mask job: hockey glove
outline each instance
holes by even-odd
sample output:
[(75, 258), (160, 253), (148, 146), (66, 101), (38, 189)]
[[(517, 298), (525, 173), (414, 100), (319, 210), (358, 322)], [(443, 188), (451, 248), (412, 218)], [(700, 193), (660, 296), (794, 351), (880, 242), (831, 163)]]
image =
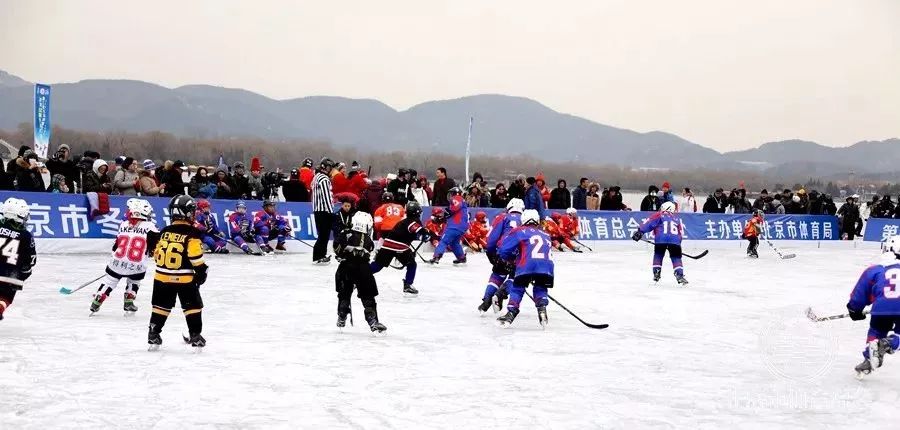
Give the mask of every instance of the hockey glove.
[(198, 287), (202, 285), (206, 282), (207, 278), (207, 267), (205, 265), (195, 268), (194, 281), (196, 286)]
[(855, 310), (851, 308), (849, 304), (848, 303), (847, 307), (850, 319), (854, 321), (865, 320), (866, 316), (863, 310)]
[(632, 239), (637, 242), (641, 240), (643, 236), (643, 233), (640, 231), (634, 231), (636, 232), (632, 235)]

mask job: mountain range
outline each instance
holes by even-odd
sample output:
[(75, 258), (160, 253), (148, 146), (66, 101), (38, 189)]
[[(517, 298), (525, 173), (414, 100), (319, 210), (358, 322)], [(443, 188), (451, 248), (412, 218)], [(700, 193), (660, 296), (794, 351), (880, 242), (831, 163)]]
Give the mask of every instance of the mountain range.
[[(528, 98), (490, 94), (427, 102), (399, 111), (377, 100), (322, 96), (277, 100), (245, 90), (202, 85), (189, 85), (171, 89), (147, 82), (128, 80), (84, 80), (80, 82), (53, 84), (52, 121), (54, 125), (83, 130), (165, 131), (180, 135), (213, 137), (252, 136), (274, 139), (300, 138), (322, 140), (372, 151), (432, 151), (458, 153), (464, 152), (469, 116), (474, 117), (473, 136), (473, 155), (525, 154), (557, 162), (576, 162), (634, 167), (685, 169), (701, 167), (719, 169), (740, 169), (801, 176), (824, 176), (835, 172), (880, 173), (900, 171), (900, 139), (860, 142), (848, 147), (834, 148), (807, 141), (793, 140), (766, 143), (751, 150), (722, 153), (667, 132), (655, 131), (643, 133), (602, 124), (579, 117), (558, 112)], [(13, 129), (21, 122), (31, 122), (33, 93), (30, 82), (0, 70), (0, 128)]]

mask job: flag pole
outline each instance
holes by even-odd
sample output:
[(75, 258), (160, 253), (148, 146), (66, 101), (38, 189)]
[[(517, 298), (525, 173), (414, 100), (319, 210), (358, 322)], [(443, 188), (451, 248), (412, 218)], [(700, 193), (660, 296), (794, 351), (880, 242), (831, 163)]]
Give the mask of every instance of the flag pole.
[(472, 135), (473, 121), (474, 117), (470, 116), (468, 128), (468, 133), (466, 145), (465, 160), (465, 177), (462, 183), (467, 183), (470, 179), (470, 168), (469, 170), (470, 163), (470, 159), (471, 139)]

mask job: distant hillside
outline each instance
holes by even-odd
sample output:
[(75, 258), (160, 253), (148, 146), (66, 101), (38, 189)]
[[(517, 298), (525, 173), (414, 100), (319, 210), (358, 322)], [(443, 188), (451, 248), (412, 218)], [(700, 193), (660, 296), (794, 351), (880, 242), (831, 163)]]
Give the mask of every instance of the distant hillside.
[[(248, 91), (204, 85), (190, 85), (172, 89), (145, 82), (128, 80), (86, 80), (75, 83), (54, 84), (52, 115), (54, 124), (74, 129), (91, 130), (165, 131), (184, 136), (225, 138), (239, 136), (254, 136), (272, 139), (302, 138), (327, 141), (364, 150), (383, 151), (434, 151), (459, 154), (463, 153), (469, 116), (474, 116), (473, 153), (477, 155), (526, 155), (558, 162), (579, 162), (620, 166), (683, 169), (701, 167), (725, 170), (795, 169), (800, 165), (808, 171), (851, 168), (864, 172), (886, 172), (899, 165), (900, 141), (862, 142), (849, 148), (828, 148), (812, 142), (792, 141), (768, 143), (756, 149), (722, 154), (669, 133), (657, 131), (643, 133), (602, 124), (553, 110), (531, 99), (501, 95), (480, 95), (422, 103), (404, 111), (398, 111), (377, 100), (321, 96), (276, 100)], [(14, 129), (20, 122), (31, 122), (32, 88), (27, 81), (0, 70), (0, 128)]]

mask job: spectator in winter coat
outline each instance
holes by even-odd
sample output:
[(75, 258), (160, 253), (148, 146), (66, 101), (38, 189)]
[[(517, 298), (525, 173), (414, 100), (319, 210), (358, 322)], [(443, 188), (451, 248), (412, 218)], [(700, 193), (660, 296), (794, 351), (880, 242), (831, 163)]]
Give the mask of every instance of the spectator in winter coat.
[(411, 198), (410, 201), (414, 200), (422, 207), (429, 206), (430, 204), (427, 194), (423, 189), (418, 186), (418, 180), (414, 180), (409, 182), (409, 186), (408, 193)]
[(398, 171), (397, 177), (389, 182), (387, 186), (386, 191), (391, 193), (394, 198), (394, 203), (404, 207), (408, 199), (408, 187), (409, 173), (407, 168), (400, 168)]
[(116, 171), (113, 181), (114, 194), (129, 196), (137, 196), (137, 191), (135, 185), (138, 179), (137, 169), (137, 165), (133, 158), (127, 156), (122, 163), (122, 168)]
[(613, 211), (620, 211), (629, 210), (623, 202), (619, 186), (614, 186), (605, 191), (600, 203), (600, 210)]
[(418, 186), (426, 192), (427, 198), (430, 202), (433, 200), (434, 193), (428, 181), (426, 176), (420, 175), (418, 179)]
[(186, 169), (184, 164), (181, 160), (177, 160), (170, 165), (168, 161), (166, 162), (164, 172), (164, 179), (162, 183), (166, 184), (165, 191), (166, 196), (173, 196), (185, 193), (185, 185), (182, 174)]
[(92, 170), (86, 174), (82, 175), (84, 184), (83, 185), (83, 192), (93, 192), (110, 194), (112, 191), (112, 186), (111, 181), (107, 173), (108, 169), (108, 165), (106, 161), (98, 159), (93, 162)]
[(233, 184), (232, 191), (232, 195), (237, 199), (249, 199), (250, 192), (249, 181), (246, 174), (245, 166), (243, 162), (238, 161), (233, 164), (232, 168), (232, 172), (230, 176), (231, 182)]
[(152, 177), (151, 170), (139, 169), (137, 173), (139, 177), (136, 190), (143, 196), (159, 196), (163, 194), (165, 188), (165, 184), (157, 186), (155, 179)]
[(751, 205), (749, 201), (746, 197), (746, 189), (733, 189), (731, 194), (729, 197), (729, 205), (733, 208), (733, 213), (738, 214), (747, 214), (751, 212)]
[(475, 182), (467, 188), (465, 198), (466, 203), (470, 207), (489, 207), (489, 201), (488, 197), (483, 194), (482, 189)]
[(823, 202), (822, 214), (827, 215), (835, 215), (837, 212), (837, 208), (832, 196), (828, 194), (823, 194), (822, 198)]
[(799, 202), (801, 214), (808, 214), (809, 212), (810, 204), (809, 197), (804, 189), (799, 189), (796, 195), (800, 198)]
[(369, 213), (370, 215), (383, 203), (381, 198), (384, 192), (385, 186), (385, 179), (377, 179), (370, 182), (365, 192), (363, 197), (358, 204), (358, 210)]
[(640, 206), (641, 211), (657, 212), (660, 208), (662, 202), (659, 196), (659, 188), (654, 185), (650, 185), (648, 188), (648, 193), (643, 199)]
[(291, 202), (308, 202), (310, 199), (309, 192), (305, 184), (301, 181), (298, 169), (293, 169), (290, 173), (289, 180), (283, 183), (282, 188), (282, 193), (286, 201)]
[(662, 194), (660, 197), (661, 203), (668, 202), (676, 203), (677, 205), (676, 199), (673, 193), (672, 194), (670, 183), (666, 181), (662, 183), (662, 188), (661, 190)]
[(494, 191), (491, 195), (491, 207), (505, 209), (510, 199), (507, 192), (505, 185), (502, 183), (498, 183), (495, 187)]
[(341, 162), (331, 171), (332, 191), (334, 195), (345, 193), (349, 192), (349, 179), (346, 174), (346, 165)]
[(52, 193), (69, 193), (69, 188), (67, 184), (64, 176), (60, 174), (54, 174), (51, 178), (51, 184), (46, 191)]
[(18, 151), (17, 157), (12, 158), (6, 165), (6, 176), (4, 180), (4, 184), (3, 189), (11, 190), (15, 189), (14, 183), (16, 179), (16, 175), (18, 170), (17, 163), (18, 158), (20, 158), (24, 156), (26, 152), (31, 150), (30, 146), (25, 145), (21, 145)]
[(541, 220), (545, 219), (545, 205), (540, 190), (537, 185), (535, 177), (529, 177), (525, 180), (528, 187), (525, 192), (524, 205), (524, 209), (533, 209), (537, 211)]
[(678, 204), (678, 208), (679, 212), (690, 213), (695, 213), (699, 212), (699, 208), (695, 198), (690, 188), (684, 188), (682, 193), (682, 197)]
[(886, 195), (882, 198), (881, 198), (871, 211), (870, 217), (875, 218), (892, 218), (895, 208), (890, 195)]
[(540, 192), (545, 205), (549, 202), (550, 196), (550, 189), (546, 186), (546, 182), (542, 173), (539, 173), (537, 177), (535, 178), (536, 180), (535, 184)]
[(724, 192), (722, 188), (717, 188), (714, 193), (715, 194), (709, 195), (703, 207), (703, 213), (725, 213), (728, 206), (727, 200), (724, 195)]
[[(188, 185), (188, 194), (193, 197), (198, 198), (201, 194), (201, 189), (205, 189), (209, 190), (210, 179), (209, 177), (207, 168), (202, 166), (197, 168), (196, 172), (191, 178)], [(204, 193), (207, 199), (209, 191), (205, 191)]]
[(511, 183), (507, 190), (508, 195), (510, 199), (517, 198), (524, 200), (525, 192), (527, 184), (525, 175), (519, 173), (513, 183)]
[(366, 178), (366, 173), (361, 171), (357, 162), (355, 161), (351, 164), (351, 168), (348, 177), (349, 184), (348, 187), (348, 192), (356, 195), (358, 199), (362, 198), (368, 186)]
[(68, 144), (61, 144), (57, 151), (46, 163), (47, 170), (51, 173), (51, 177), (58, 174), (63, 176), (68, 190), (66, 193), (71, 193), (75, 192), (75, 187), (71, 186), (80, 180), (78, 168), (71, 158), (71, 152)]
[(752, 207), (753, 211), (760, 210), (767, 214), (772, 213), (770, 208), (768, 204), (770, 196), (769, 195), (767, 189), (762, 189), (758, 198), (753, 202)]
[(589, 184), (588, 178), (582, 177), (579, 182), (579, 186), (574, 189), (572, 193), (572, 207), (579, 210), (587, 209), (586, 197), (587, 195)]
[(215, 198), (222, 199), (235, 199), (236, 197), (234, 194), (235, 187), (227, 171), (227, 166), (223, 165), (217, 168), (213, 180), (217, 187)]
[(446, 168), (440, 167), (436, 171), (437, 179), (434, 183), (433, 190), (432, 206), (438, 206), (445, 207), (449, 205), (447, 195), (450, 189), (456, 187), (455, 181), (447, 176)]
[(857, 233), (857, 228), (858, 224), (861, 224), (861, 220), (859, 208), (854, 198), (852, 197), (847, 197), (846, 202), (837, 213), (841, 230), (842, 238), (846, 240), (853, 240)]
[(781, 200), (782, 198), (780, 194), (776, 194), (772, 200), (770, 205), (768, 205), (771, 212), (771, 214), (782, 215), (786, 214), (786, 210)]
[(299, 180), (305, 184), (307, 188), (308, 193), (311, 193), (312, 188), (312, 184), (313, 178), (315, 173), (313, 169), (313, 160), (310, 158), (306, 158), (303, 162), (299, 171)]
[(23, 156), (15, 158), (15, 182), (17, 191), (38, 192), (42, 192), (46, 191), (41, 170), (38, 163), (38, 156), (32, 150), (26, 150)]
[(897, 197), (898, 201), (894, 208), (893, 218), (896, 219), (900, 219), (900, 194), (899, 193)]
[(803, 209), (801, 198), (799, 195), (793, 195), (790, 200), (785, 206), (785, 212), (788, 214), (805, 214), (804, 207)]
[(589, 186), (588, 191), (586, 195), (586, 210), (599, 210), (600, 206), (601, 197), (599, 194), (600, 186), (596, 183), (591, 183)]
[(567, 188), (567, 183), (563, 178), (558, 180), (557, 188), (553, 189), (550, 194), (550, 198), (548, 204), (548, 209), (568, 209), (571, 205), (572, 200), (570, 191)]

